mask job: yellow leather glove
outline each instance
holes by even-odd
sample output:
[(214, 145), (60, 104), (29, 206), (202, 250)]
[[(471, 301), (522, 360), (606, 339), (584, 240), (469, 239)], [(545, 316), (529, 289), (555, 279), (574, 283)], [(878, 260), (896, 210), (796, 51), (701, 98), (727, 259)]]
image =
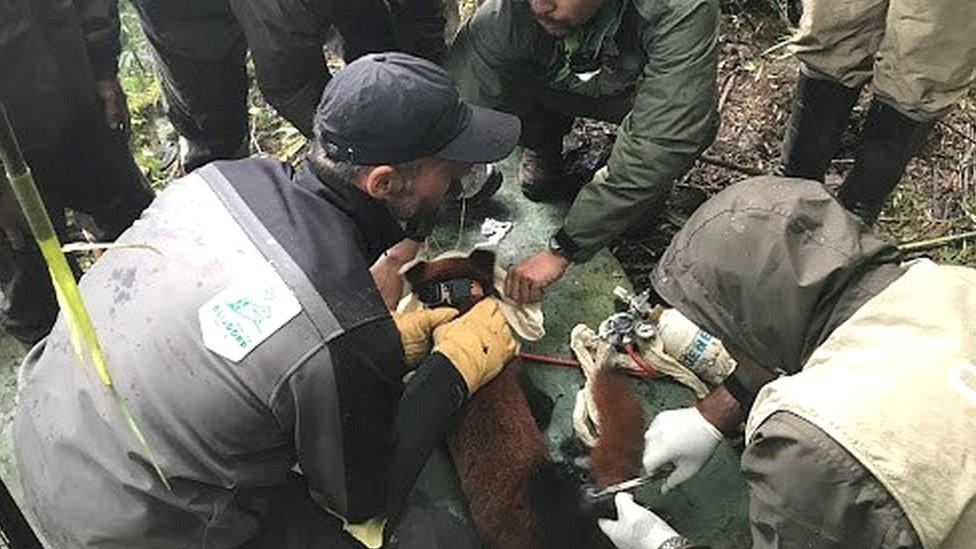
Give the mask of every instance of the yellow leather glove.
[(469, 393), (473, 393), (499, 373), (506, 362), (513, 358), (517, 351), (518, 344), (504, 318), (495, 299), (487, 298), (475, 305), (468, 313), (453, 321), (438, 327), (433, 331), (434, 352), (440, 352), (448, 358), (464, 379), (469, 389)]
[(458, 315), (458, 310), (451, 308), (433, 308), (401, 313), (393, 312), (392, 316), (401, 336), (401, 343), (409, 366), (415, 366), (430, 353), (432, 334), (435, 328), (452, 320)]

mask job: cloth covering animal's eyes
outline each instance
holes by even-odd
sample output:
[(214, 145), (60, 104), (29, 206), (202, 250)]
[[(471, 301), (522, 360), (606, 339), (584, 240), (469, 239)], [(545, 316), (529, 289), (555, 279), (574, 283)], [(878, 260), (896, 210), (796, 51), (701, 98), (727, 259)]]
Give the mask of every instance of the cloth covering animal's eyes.
[(527, 341), (537, 341), (545, 335), (544, 318), (540, 304), (519, 304), (507, 298), (502, 290), (505, 277), (505, 270), (496, 265), (496, 254), (487, 249), (476, 249), (470, 253), (448, 252), (429, 260), (416, 260), (407, 264), (400, 271), (406, 282), (405, 293), (397, 308), (400, 313), (426, 307), (448, 306), (456, 308), (463, 314), (483, 298), (490, 296), (498, 299), (502, 312), (510, 326), (520, 339)]

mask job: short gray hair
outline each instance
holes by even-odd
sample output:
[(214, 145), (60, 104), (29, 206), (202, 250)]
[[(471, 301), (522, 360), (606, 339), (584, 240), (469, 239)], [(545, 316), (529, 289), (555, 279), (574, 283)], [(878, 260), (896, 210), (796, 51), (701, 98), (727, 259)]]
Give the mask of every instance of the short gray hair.
[[(324, 148), (319, 142), (313, 140), (307, 159), (314, 173), (321, 179), (327, 177), (338, 178), (352, 185), (357, 185), (360, 179), (371, 169), (377, 165), (361, 165), (329, 158)], [(417, 173), (427, 160), (426, 158), (418, 158), (409, 161), (393, 164), (394, 169), (409, 180)]]

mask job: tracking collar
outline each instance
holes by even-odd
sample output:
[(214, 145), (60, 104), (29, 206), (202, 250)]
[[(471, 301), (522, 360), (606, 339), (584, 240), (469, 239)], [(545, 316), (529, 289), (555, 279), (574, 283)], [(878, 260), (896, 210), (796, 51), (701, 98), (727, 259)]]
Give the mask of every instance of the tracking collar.
[(415, 293), (423, 304), (429, 308), (446, 306), (458, 308), (462, 308), (489, 295), (494, 295), (495, 291), (493, 287), (483, 288), (483, 294), (475, 296), (470, 289), (476, 283), (480, 286), (485, 286), (479, 281), (466, 277), (460, 277), (439, 281), (431, 281), (416, 288)]

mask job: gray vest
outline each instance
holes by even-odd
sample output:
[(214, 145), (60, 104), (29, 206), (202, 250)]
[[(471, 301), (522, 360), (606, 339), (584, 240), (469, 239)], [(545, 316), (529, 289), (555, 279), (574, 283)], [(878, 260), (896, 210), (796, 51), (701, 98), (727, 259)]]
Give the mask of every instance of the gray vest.
[[(114, 403), (87, 363), (79, 366), (62, 316), (47, 339), (32, 350), (25, 361), (15, 435), (17, 455), (30, 509), (51, 547), (234, 547), (254, 536), (266, 511), (271, 488), (282, 483), (295, 461), (293, 434), (295, 412), (281, 395), (291, 371), (302, 365), (324, 371), (330, 404), (323, 405), (321, 459), (330, 465), (320, 503), (341, 514), (346, 511), (347, 499), (341, 427), (328, 342), (343, 332), (335, 317), (303, 272), (258, 221), (218, 170), (211, 165), (171, 184), (118, 242), (153, 247), (109, 250), (82, 279), (81, 288), (117, 387), (124, 395), (173, 491), (165, 489), (121, 420)], [(207, 349), (201, 335), (201, 308), (235, 283), (272, 271), (285, 284), (302, 309), (236, 362)]]

